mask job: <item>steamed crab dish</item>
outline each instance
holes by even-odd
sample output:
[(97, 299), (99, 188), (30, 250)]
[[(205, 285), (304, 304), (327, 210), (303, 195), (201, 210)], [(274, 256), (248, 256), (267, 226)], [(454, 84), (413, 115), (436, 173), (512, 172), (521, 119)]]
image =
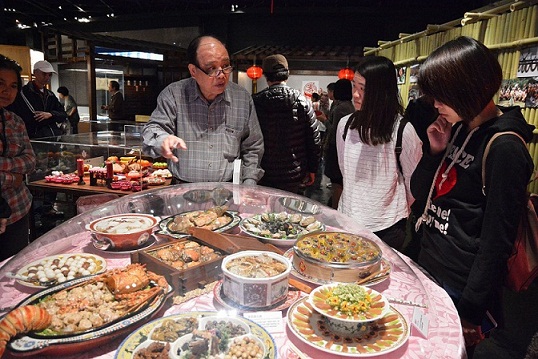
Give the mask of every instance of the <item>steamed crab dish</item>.
[(323, 230), (323, 225), (312, 216), (304, 216), (300, 214), (289, 214), (285, 212), (278, 213), (265, 213), (243, 220), (242, 227), (246, 232), (260, 237), (276, 239), (295, 239), (301, 235), (316, 231)]
[(171, 232), (188, 233), (189, 228), (196, 227), (212, 230), (218, 229), (232, 222), (233, 217), (227, 213), (227, 206), (217, 206), (204, 211), (201, 210), (188, 212), (176, 215), (173, 220), (168, 223), (168, 228)]
[(249, 278), (264, 278), (273, 277), (283, 273), (288, 269), (288, 265), (266, 254), (261, 254), (259, 255), (255, 255), (238, 257), (231, 260), (226, 264), (226, 269), (230, 272), (239, 276)]

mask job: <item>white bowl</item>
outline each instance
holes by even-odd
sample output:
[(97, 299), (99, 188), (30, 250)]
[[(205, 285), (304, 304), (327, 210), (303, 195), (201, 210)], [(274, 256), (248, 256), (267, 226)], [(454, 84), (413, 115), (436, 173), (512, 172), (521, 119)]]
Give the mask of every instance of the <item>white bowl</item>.
[[(286, 299), (288, 292), (288, 278), (292, 267), (290, 261), (284, 256), (268, 251), (244, 251), (227, 256), (224, 258), (221, 266), (224, 278), (222, 287), (224, 295), (237, 304), (247, 307), (259, 309), (273, 306), (278, 304)], [(269, 261), (276, 261), (283, 271), (277, 274), (270, 275), (265, 277), (252, 277), (253, 273), (262, 273), (258, 271), (251, 270), (257, 265), (251, 265), (251, 261), (258, 259), (266, 259)], [(231, 264), (236, 262), (238, 259), (242, 265), (240, 268), (236, 266), (228, 268)]]
[(158, 218), (150, 215), (142, 214), (119, 214), (98, 219), (90, 223), (86, 228), (91, 231), (94, 236), (94, 240), (100, 242), (104, 247), (112, 249), (134, 249), (138, 248), (148, 241), (153, 231), (153, 229), (158, 223)]
[[(350, 283), (332, 283), (315, 288), (309, 295), (309, 301), (314, 309), (319, 313), (329, 319), (328, 323), (337, 326), (348, 326), (353, 329), (357, 324), (374, 321), (379, 319), (386, 315), (390, 308), (388, 301), (382, 294), (370, 288), (356, 284)], [(339, 286), (357, 287), (371, 297), (371, 306), (365, 310), (353, 313), (341, 311), (337, 309), (326, 301), (332, 291)]]

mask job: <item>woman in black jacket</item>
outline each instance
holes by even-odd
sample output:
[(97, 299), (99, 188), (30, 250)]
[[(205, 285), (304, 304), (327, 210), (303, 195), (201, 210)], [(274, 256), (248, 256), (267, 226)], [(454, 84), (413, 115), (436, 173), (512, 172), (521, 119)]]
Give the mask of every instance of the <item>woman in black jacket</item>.
[[(488, 312), (502, 325), (502, 314), (500, 306), (504, 280), (507, 270), (507, 259), (511, 253), (516, 236), (520, 217), (526, 204), (526, 188), (533, 169), (533, 164), (527, 148), (521, 139), (532, 140), (534, 126), (527, 124), (519, 107), (506, 108), (495, 106), (493, 98), (502, 84), (502, 70), (497, 59), (487, 47), (471, 37), (460, 37), (445, 44), (433, 52), (421, 66), (418, 83), (423, 93), (433, 99), (440, 116), (427, 129), (429, 144), (412, 177), (411, 189), (415, 198), (426, 201), (424, 212), (417, 222), (422, 223), (423, 235), (418, 261), (440, 284), (453, 299), (461, 319), (463, 333), (470, 357), (475, 346), (485, 339), (483, 331), (488, 322)], [(505, 357), (522, 357), (538, 322), (536, 314), (538, 304), (529, 301), (527, 322), (535, 323), (532, 333), (513, 332), (513, 337), (523, 338), (526, 343), (504, 340), (503, 344), (512, 347), (513, 352)], [(484, 166), (483, 158), (486, 145), (495, 133), (507, 131), (517, 132), (518, 136), (511, 134), (501, 136), (494, 140)], [(501, 358), (500, 354), (484, 354), (478, 345), (475, 355), (485, 358)], [(482, 181), (482, 166), (486, 169), (484, 187)], [(496, 337), (498, 328), (490, 336)]]

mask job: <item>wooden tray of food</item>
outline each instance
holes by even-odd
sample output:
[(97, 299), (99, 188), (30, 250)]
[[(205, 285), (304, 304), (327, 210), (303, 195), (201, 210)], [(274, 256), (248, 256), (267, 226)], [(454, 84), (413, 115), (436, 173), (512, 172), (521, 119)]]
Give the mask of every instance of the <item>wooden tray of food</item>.
[(131, 262), (145, 264), (147, 269), (164, 276), (172, 287), (175, 295), (183, 295), (192, 290), (199, 288), (203, 288), (207, 285), (219, 279), (221, 272), (221, 263), (224, 256), (228, 253), (222, 249), (214, 246), (209, 246), (194, 240), (188, 238), (184, 238), (155, 246), (147, 249), (141, 250), (131, 253)]

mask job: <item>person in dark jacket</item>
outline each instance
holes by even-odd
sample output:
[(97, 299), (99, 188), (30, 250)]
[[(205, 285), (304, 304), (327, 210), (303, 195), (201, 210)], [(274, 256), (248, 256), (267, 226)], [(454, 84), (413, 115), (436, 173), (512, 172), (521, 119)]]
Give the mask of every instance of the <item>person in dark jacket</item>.
[(108, 115), (111, 122), (110, 129), (114, 131), (123, 131), (124, 126), (121, 121), (125, 120), (124, 111), (124, 99), (123, 95), (120, 91), (120, 85), (118, 81), (112, 80), (109, 84), (108, 88), (111, 95), (109, 105), (102, 105), (101, 108), (108, 111)]
[[(33, 71), (34, 79), (22, 87), (15, 100), (11, 105), (5, 108), (21, 117), (24, 122), (29, 138), (32, 139), (48, 137), (57, 137), (64, 134), (64, 124), (68, 122), (68, 117), (63, 106), (53, 92), (45, 87), (50, 84), (51, 77), (56, 73), (51, 64), (47, 61), (38, 61), (34, 64)], [(56, 193), (52, 192), (45, 192), (43, 203), (41, 207), (34, 201), (35, 212), (42, 213), (45, 217), (60, 218), (64, 216), (63, 212), (58, 211), (54, 208), (54, 204), (56, 197)], [(60, 152), (59, 146), (55, 146), (50, 148), (53, 152)]]
[[(501, 358), (496, 352), (480, 353), (485, 337), (481, 329), (488, 323), (488, 311), (502, 328), (501, 295), (509, 257), (516, 237), (519, 221), (526, 204), (526, 189), (534, 166), (526, 145), (518, 136), (509, 134), (498, 137), (492, 144), (485, 166), (485, 189), (482, 185), (482, 169), (485, 146), (496, 132), (514, 131), (527, 142), (532, 139), (534, 126), (527, 124), (519, 107), (504, 108), (495, 105), (493, 99), (501, 84), (502, 71), (497, 59), (487, 47), (471, 37), (459, 37), (436, 49), (419, 68), (418, 83), (423, 93), (433, 99), (440, 116), (427, 129), (429, 145), (412, 176), (411, 189), (415, 198), (427, 201), (424, 211), (417, 224), (422, 223), (423, 235), (418, 262), (433, 276), (452, 298), (458, 311), (469, 357), (475, 354), (475, 358)], [(517, 342), (508, 340), (504, 344), (514, 351), (506, 357), (522, 357), (538, 324), (536, 312), (537, 303), (528, 302), (528, 321), (536, 323), (532, 332), (516, 331), (512, 337), (526, 338)], [(490, 339), (495, 337), (499, 328), (492, 330)]]
[(330, 206), (335, 209), (338, 209), (338, 204), (343, 188), (343, 178), (339, 167), (337, 150), (336, 145), (336, 129), (341, 118), (356, 111), (352, 102), (352, 85), (350, 80), (344, 79), (339, 79), (334, 85), (334, 90), (333, 94), (334, 98), (327, 123), (327, 136), (324, 145), (324, 159), (325, 163), (324, 174), (331, 180), (331, 189), (332, 195), (330, 199)]
[(63, 134), (63, 123), (66, 122), (68, 117), (63, 106), (53, 92), (46, 88), (50, 81), (55, 71), (51, 64), (47, 61), (38, 61), (34, 64), (33, 71), (34, 79), (22, 87), (14, 103), (6, 108), (15, 113), (22, 118), (26, 126), (27, 132), (30, 139), (38, 138), (59, 136)]
[(313, 109), (301, 92), (286, 85), (289, 74), (287, 59), (282, 55), (278, 54), (266, 57), (263, 61), (263, 71), (268, 83), (269, 87), (258, 93), (253, 95), (253, 99), (264, 139), (265, 152), (260, 165), (265, 172), (258, 184), (284, 190), (295, 193), (299, 193), (301, 182), (308, 186), (314, 182), (320, 161), (321, 145), (321, 140), (318, 128), (319, 124), (317, 120)]

